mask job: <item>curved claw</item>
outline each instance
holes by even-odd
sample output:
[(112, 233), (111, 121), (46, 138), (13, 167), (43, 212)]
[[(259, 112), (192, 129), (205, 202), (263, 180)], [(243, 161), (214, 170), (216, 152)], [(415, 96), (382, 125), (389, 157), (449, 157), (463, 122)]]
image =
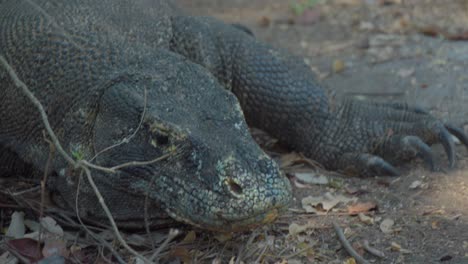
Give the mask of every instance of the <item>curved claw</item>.
[(384, 175), (389, 176), (399, 176), (402, 174), (396, 168), (387, 162), (381, 159), (380, 159), (373, 163), (371, 167), (375, 170)]
[(406, 144), (410, 147), (415, 149), (417, 153), (417, 155), (421, 158), (429, 165), (431, 170), (435, 172), (434, 156), (432, 151), (430, 147), (419, 138), (414, 136), (408, 136), (404, 138), (406, 142), (404, 143)]
[(366, 158), (368, 159), (367, 164), (369, 168), (378, 174), (388, 176), (400, 176), (400, 172), (393, 166), (383, 159), (377, 156), (372, 156), (364, 154), (363, 155), (362, 153), (361, 158)]
[(368, 176), (380, 175), (385, 176), (399, 176), (400, 172), (393, 166), (383, 159), (381, 157), (366, 153), (346, 153), (341, 156), (339, 161), (337, 165), (339, 169), (343, 170), (345, 174)]
[(453, 140), (450, 134), (446, 128), (442, 127), (439, 132), (438, 135), (440, 141), (443, 146), (448, 158), (450, 168), (453, 168), (455, 163), (455, 149)]
[(463, 130), (463, 129), (460, 128), (450, 124), (445, 124), (445, 128), (453, 135), (460, 140), (460, 142), (468, 148), (468, 137)]

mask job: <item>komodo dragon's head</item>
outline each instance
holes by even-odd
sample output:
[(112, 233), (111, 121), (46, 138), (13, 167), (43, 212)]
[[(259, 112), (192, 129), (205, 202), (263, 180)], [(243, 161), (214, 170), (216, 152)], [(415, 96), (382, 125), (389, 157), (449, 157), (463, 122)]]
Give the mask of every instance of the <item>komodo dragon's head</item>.
[(206, 229), (228, 231), (245, 229), (274, 220), (279, 210), (288, 205), (291, 195), (291, 188), (287, 179), (280, 174), (278, 166), (255, 143), (250, 134), (238, 101), (232, 93), (222, 88), (216, 80), (199, 66), (191, 64), (171, 62), (170, 69), (158, 69), (157, 73), (143, 73), (132, 74), (120, 80), (107, 89), (102, 97), (95, 123), (94, 147), (97, 152), (121, 141), (139, 129), (129, 142), (121, 145), (99, 155), (96, 161), (103, 166), (113, 166), (132, 161), (149, 161), (167, 154), (167, 158), (149, 164), (122, 168), (118, 174), (107, 175), (110, 188), (101, 192), (110, 192), (119, 189), (134, 196), (139, 196), (142, 202), (147, 194), (151, 201), (161, 207), (174, 219)]

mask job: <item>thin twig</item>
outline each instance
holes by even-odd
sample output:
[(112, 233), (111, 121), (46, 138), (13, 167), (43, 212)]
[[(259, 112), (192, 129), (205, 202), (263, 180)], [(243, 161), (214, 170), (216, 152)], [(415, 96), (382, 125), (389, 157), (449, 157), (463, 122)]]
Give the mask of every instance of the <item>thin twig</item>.
[(151, 189), (153, 186), (155, 177), (152, 177), (150, 183), (146, 192), (145, 192), (144, 211), (144, 216), (145, 230), (151, 243), (152, 248), (154, 251), (155, 247), (155, 244), (153, 236), (151, 236), (150, 226), (149, 221), (148, 209), (149, 197), (149, 193)]
[(167, 238), (164, 241), (153, 254), (150, 258), (150, 261), (153, 261), (159, 256), (163, 249), (165, 249), (170, 242), (176, 237), (179, 235), (180, 231), (177, 229), (172, 229), (172, 227), (169, 231)]
[[(45, 139), (49, 144), (49, 153), (44, 172), (42, 181), (40, 182), (41, 190), (41, 198), (39, 214), (39, 219), (43, 219), (44, 215), (45, 191), (49, 170), (50, 167), (55, 154), (55, 147), (52, 142), (47, 139), (45, 134), (43, 135)], [(40, 252), (40, 245), (42, 241), (42, 237), (43, 227), (42, 222), (39, 226), (39, 233), (38, 238), (39, 242), (38, 245), (38, 249)]]
[(377, 257), (381, 258), (385, 258), (385, 254), (381, 251), (377, 249), (370, 246), (368, 240), (364, 240), (362, 246), (363, 244), (363, 248), (369, 253)]
[(109, 220), (117, 238), (124, 248), (134, 255), (147, 263), (151, 263), (148, 259), (141, 255), (128, 245), (122, 237), (113, 217), (104, 200), (99, 190), (95, 184), (88, 166), (86, 166), (81, 162), (76, 162), (72, 157), (68, 155), (62, 147), (56, 135), (51, 127), (49, 122), (48, 117), (41, 103), (28, 88), (25, 83), (20, 80), (13, 69), (4, 58), (4, 57), (0, 55), (0, 62), (6, 69), (8, 73), (17, 87), (20, 88), (36, 107), (40, 113), (43, 123), (55, 147), (62, 156), (68, 162), (76, 168), (81, 168), (85, 172), (87, 179), (96, 195), (100, 204)]
[(338, 224), (334, 221), (333, 220), (332, 224), (336, 233), (338, 237), (340, 242), (346, 251), (355, 259), (357, 263), (364, 264), (369, 264), (369, 262), (362, 257), (362, 256), (357, 253), (346, 238), (342, 230)]
[(40, 190), (41, 187), (40, 186), (37, 186), (30, 188), (20, 191), (12, 193), (8, 193), (3, 191), (0, 191), (0, 193), (9, 194), (7, 195), (16, 196), (20, 196), (27, 193), (34, 192), (38, 190)]
[(114, 219), (104, 200), (91, 175), (89, 168), (85, 167), (83, 167), (83, 169), (87, 178), (87, 179), (96, 195), (101, 206), (109, 220), (116, 236), (118, 240), (122, 245), (122, 246), (135, 256), (139, 258), (145, 262), (146, 263), (151, 263), (151, 261), (146, 258), (142, 255), (137, 252), (127, 244), (123, 237), (122, 237)]
[(125, 262), (118, 252), (111, 246), (108, 242), (101, 238), (87, 227), (83, 222), (79, 213), (78, 206), (80, 185), (81, 186), (82, 173), (79, 174), (77, 185), (77, 189), (75, 197), (75, 211), (77, 218), (81, 225), (86, 231), (89, 234), (97, 241), (98, 241), (108, 248), (115, 257), (120, 264), (124, 264)]
[(136, 166), (143, 166), (152, 164), (163, 160), (169, 157), (174, 154), (174, 150), (170, 152), (165, 154), (152, 160), (144, 161), (133, 161), (117, 165), (113, 167), (105, 167), (91, 163), (86, 160), (81, 160), (78, 162), (82, 164), (86, 167), (98, 170), (109, 173), (115, 173), (120, 169), (127, 167)]

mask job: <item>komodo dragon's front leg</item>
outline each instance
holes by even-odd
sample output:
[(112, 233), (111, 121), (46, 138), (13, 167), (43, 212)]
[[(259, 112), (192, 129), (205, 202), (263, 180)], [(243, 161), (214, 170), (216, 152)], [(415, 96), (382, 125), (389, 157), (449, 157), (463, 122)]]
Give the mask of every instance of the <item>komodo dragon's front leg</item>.
[(327, 169), (340, 170), (350, 174), (373, 175), (399, 175), (398, 170), (389, 163), (419, 157), (423, 159), (434, 169), (434, 157), (429, 145), (436, 143), (442, 144), (448, 157), (450, 168), (455, 164), (454, 144), (450, 133), (457, 137), (464, 145), (468, 146), (468, 136), (459, 128), (442, 122), (423, 110), (399, 103), (388, 104), (347, 100), (342, 102), (337, 109), (331, 109), (323, 90), (314, 79), (310, 70), (301, 60), (257, 40), (246, 31), (211, 18), (191, 17), (173, 17), (172, 21), (173, 37), (171, 44), (171, 50), (184, 56), (210, 70), (225, 87), (230, 90), (238, 97), (249, 124), (263, 129), (288, 145), (323, 164)]

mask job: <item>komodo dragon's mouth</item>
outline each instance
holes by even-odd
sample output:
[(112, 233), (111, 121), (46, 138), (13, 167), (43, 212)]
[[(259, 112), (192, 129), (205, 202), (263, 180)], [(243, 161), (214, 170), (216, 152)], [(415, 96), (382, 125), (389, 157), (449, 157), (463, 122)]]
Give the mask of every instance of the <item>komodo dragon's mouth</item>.
[(207, 230), (224, 233), (233, 232), (239, 232), (248, 230), (274, 222), (282, 212), (286, 210), (286, 206), (277, 206), (279, 207), (272, 208), (264, 212), (253, 215), (243, 218), (232, 220), (224, 219), (220, 214), (218, 220), (209, 224), (204, 224), (192, 222), (192, 220), (186, 218), (182, 218), (177, 216), (172, 213), (168, 213), (171, 217), (179, 221)]

